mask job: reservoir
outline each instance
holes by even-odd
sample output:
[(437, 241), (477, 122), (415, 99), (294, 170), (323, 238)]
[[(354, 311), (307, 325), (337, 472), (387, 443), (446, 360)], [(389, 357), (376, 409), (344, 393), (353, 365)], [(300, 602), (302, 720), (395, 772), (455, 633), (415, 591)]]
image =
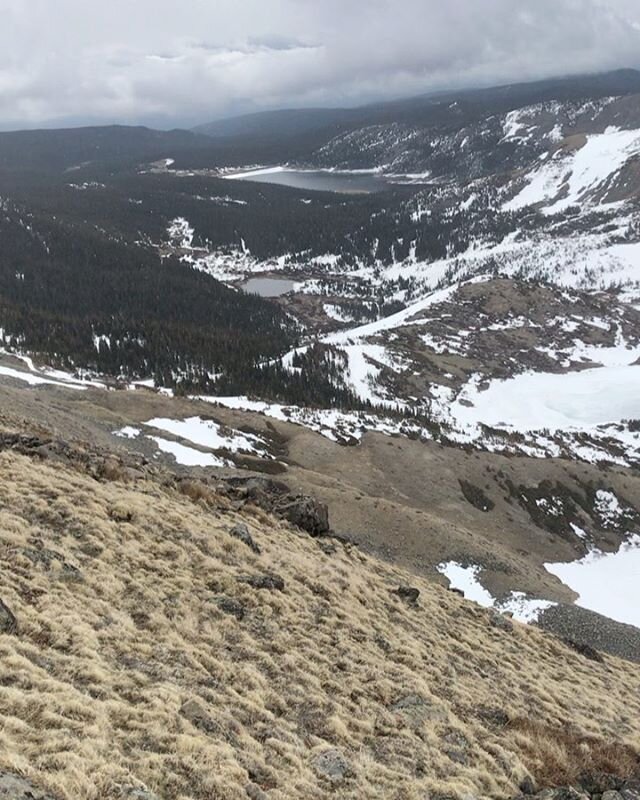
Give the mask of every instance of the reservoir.
[(248, 181), (286, 186), (302, 190), (331, 192), (346, 194), (370, 194), (380, 192), (394, 185), (380, 174), (319, 171), (293, 170), (281, 168), (271, 168), (229, 175), (227, 179)]

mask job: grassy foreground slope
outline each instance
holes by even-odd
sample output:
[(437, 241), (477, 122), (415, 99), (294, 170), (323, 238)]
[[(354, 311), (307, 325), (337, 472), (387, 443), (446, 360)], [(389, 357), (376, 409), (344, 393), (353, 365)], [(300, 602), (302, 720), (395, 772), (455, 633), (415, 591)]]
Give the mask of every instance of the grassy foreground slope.
[[(600, 664), (536, 629), (510, 623), (414, 575), (367, 556), (353, 546), (329, 538), (313, 539), (249, 504), (235, 504), (205, 484), (179, 482), (159, 469), (123, 470), (113, 458), (95, 470), (96, 459), (83, 450), (74, 461), (29, 458), (7, 449), (0, 453), (0, 586), (1, 610), (0, 769), (23, 775), (56, 798), (82, 800), (91, 798), (273, 800), (344, 798), (411, 800), (442, 797), (512, 797), (527, 774), (541, 787), (568, 783), (585, 768), (622, 773), (632, 771), (640, 741), (640, 677), (637, 666), (608, 657)], [(393, 592), (406, 584), (421, 590), (415, 605)], [(246, 523), (256, 548), (233, 536), (230, 529)]]

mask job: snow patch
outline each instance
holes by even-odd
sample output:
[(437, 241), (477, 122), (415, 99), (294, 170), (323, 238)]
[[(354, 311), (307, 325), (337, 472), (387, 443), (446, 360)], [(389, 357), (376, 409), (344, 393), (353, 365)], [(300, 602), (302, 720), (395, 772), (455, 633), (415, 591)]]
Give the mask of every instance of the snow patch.
[(233, 453), (246, 453), (271, 458), (265, 440), (259, 436), (230, 429), (226, 433), (222, 426), (211, 420), (204, 420), (198, 416), (182, 420), (159, 418), (152, 419), (145, 423), (146, 427), (160, 430), (197, 445), (213, 450), (226, 450)]
[(161, 452), (172, 455), (179, 465), (191, 467), (211, 467), (220, 468), (230, 466), (230, 463), (210, 453), (205, 453), (169, 440), (154, 436), (148, 438), (155, 442)]
[(116, 431), (114, 435), (121, 438), (132, 439), (138, 438), (141, 434), (141, 429), (130, 426), (126, 426), (118, 431)]
[(457, 562), (451, 561), (439, 565), (437, 570), (448, 579), (452, 588), (463, 592), (465, 598), (474, 602), (486, 608), (493, 608), (501, 613), (511, 613), (514, 619), (524, 623), (531, 623), (536, 622), (542, 612), (557, 605), (549, 601), (529, 598), (523, 592), (513, 592), (504, 600), (499, 602), (481, 584), (479, 578), (481, 568), (475, 565), (464, 566)]
[(506, 426), (521, 432), (541, 430), (577, 430), (640, 417), (640, 366), (627, 366), (605, 367), (561, 374), (549, 373), (525, 373), (506, 380), (493, 380), (485, 391), (481, 391), (476, 381), (468, 384), (450, 409), (451, 417), (463, 425), (476, 425), (480, 423), (495, 427)]

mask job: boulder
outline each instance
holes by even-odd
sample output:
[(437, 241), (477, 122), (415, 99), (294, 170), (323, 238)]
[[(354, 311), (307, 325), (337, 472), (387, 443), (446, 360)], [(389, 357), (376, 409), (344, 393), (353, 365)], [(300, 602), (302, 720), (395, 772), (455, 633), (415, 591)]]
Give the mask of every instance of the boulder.
[(330, 531), (328, 507), (312, 498), (307, 496), (299, 496), (278, 505), (276, 512), (295, 526), (315, 537), (324, 535)]
[(558, 788), (546, 790), (535, 796), (541, 800), (589, 800), (589, 795), (580, 792), (572, 787), (560, 787)]
[(330, 533), (328, 506), (307, 495), (293, 495), (285, 483), (261, 477), (232, 477), (224, 480), (227, 489), (224, 493), (238, 502), (238, 510), (247, 502), (257, 505), (266, 511), (286, 520), (315, 538)]
[(594, 771), (581, 774), (578, 780), (579, 787), (585, 792), (590, 795), (601, 795), (612, 790), (618, 790), (622, 785), (623, 781), (614, 775), (601, 771)]
[(259, 546), (255, 543), (251, 534), (246, 524), (244, 523), (239, 523), (232, 528), (229, 532), (231, 536), (237, 539), (249, 547), (254, 553), (259, 554), (261, 553)]
[(239, 621), (243, 621), (245, 614), (245, 608), (243, 604), (233, 598), (224, 596), (217, 599), (217, 605), (223, 613), (233, 616)]
[(631, 780), (624, 783), (620, 790), (620, 794), (624, 800), (640, 800), (640, 778)]

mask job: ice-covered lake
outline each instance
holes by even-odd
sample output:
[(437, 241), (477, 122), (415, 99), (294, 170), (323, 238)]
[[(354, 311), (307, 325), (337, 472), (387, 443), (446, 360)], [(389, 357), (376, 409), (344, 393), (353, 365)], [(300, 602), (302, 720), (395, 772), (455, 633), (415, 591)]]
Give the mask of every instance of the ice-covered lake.
[(485, 391), (472, 390), (467, 392), (462, 403), (456, 402), (451, 412), (459, 422), (473, 424), (481, 423), (498, 427), (506, 425), (520, 431), (547, 429), (554, 430), (567, 430), (618, 422), (629, 419), (640, 419), (640, 365), (626, 365), (597, 368), (561, 374), (540, 373), (519, 375), (504, 381), (493, 381)]
[(623, 623), (640, 627), (640, 534), (630, 538), (617, 553), (609, 554), (594, 551), (580, 561), (569, 563), (545, 564), (546, 569), (556, 576), (579, 595), (577, 605), (596, 612)]

